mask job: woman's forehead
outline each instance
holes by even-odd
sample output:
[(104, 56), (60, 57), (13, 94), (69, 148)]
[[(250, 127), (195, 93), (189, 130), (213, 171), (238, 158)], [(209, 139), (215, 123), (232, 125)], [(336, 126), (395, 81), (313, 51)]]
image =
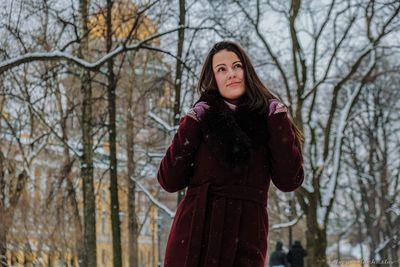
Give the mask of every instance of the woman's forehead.
[(222, 50), (218, 52), (213, 56), (212, 64), (213, 62), (213, 66), (215, 66), (219, 64), (231, 64), (238, 61), (240, 62), (240, 60), (238, 56), (234, 52), (226, 50)]

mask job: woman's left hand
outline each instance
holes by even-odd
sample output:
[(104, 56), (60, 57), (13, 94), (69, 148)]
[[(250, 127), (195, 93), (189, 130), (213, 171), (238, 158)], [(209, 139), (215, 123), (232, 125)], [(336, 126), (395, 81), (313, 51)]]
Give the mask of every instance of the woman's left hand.
[(269, 102), (269, 111), (268, 115), (270, 116), (270, 115), (279, 113), (286, 112), (288, 111), (286, 106), (278, 100), (276, 99), (270, 99)]

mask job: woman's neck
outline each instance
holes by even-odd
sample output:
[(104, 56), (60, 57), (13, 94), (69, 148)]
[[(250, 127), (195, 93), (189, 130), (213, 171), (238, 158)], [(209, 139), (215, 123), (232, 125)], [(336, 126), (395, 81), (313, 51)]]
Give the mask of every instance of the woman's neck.
[(229, 100), (224, 99), (224, 101), (231, 110), (236, 110), (237, 108), (237, 104), (232, 103), (232, 101), (227, 101)]
[(242, 101), (243, 100), (242, 97), (238, 98), (233, 100), (224, 98), (224, 101), (228, 103), (232, 104), (236, 106), (240, 104)]

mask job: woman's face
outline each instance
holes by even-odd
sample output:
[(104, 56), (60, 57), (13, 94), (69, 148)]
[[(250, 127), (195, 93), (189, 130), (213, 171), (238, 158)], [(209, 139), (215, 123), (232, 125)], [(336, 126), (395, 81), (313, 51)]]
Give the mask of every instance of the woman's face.
[(237, 55), (233, 52), (226, 50), (221, 50), (213, 56), (212, 63), (213, 70), (214, 76), (216, 80), (219, 92), (223, 98), (230, 100), (234, 100), (238, 99), (245, 93), (244, 76), (244, 72), (242, 63)]

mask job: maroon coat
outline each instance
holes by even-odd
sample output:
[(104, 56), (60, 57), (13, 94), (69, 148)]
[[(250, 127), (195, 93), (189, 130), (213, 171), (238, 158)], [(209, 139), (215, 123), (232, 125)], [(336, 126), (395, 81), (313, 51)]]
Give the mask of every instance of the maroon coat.
[(268, 228), (267, 199), (270, 180), (282, 191), (293, 191), (301, 185), (303, 178), (302, 158), (292, 126), (285, 112), (269, 115), (254, 112), (242, 105), (234, 112), (218, 97), (211, 95), (203, 95), (199, 101), (205, 101), (210, 107), (200, 121), (192, 111), (182, 118), (177, 132), (160, 165), (158, 173), (158, 181), (167, 192), (174, 192), (188, 187), (186, 195), (178, 207), (171, 229), (167, 245), (165, 259), (165, 267), (235, 266), (246, 267), (264, 267), (266, 258)]

